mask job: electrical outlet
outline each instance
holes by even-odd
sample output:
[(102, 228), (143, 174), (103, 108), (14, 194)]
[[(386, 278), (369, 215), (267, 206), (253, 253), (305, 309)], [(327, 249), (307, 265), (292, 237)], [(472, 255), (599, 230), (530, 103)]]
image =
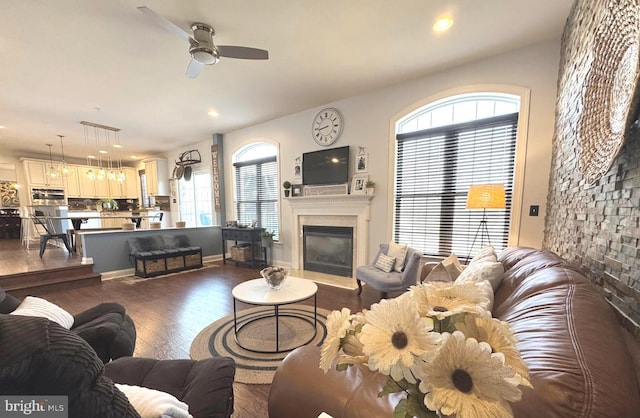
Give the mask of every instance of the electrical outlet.
[(539, 205), (531, 205), (530, 208), (529, 212), (529, 216), (539, 216)]

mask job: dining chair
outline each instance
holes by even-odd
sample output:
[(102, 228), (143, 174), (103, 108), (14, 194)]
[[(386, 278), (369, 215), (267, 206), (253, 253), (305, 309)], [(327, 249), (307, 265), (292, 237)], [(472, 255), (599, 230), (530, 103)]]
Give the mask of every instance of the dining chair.
[[(55, 230), (55, 226), (50, 218), (44, 216), (43, 211), (36, 210), (31, 218), (33, 221), (36, 228), (40, 234), (40, 250), (39, 255), (42, 259), (48, 241), (52, 239), (58, 240), (62, 240), (70, 255), (73, 251), (69, 241), (66, 232), (61, 231), (59, 232)], [(44, 233), (38, 228), (41, 227)]]

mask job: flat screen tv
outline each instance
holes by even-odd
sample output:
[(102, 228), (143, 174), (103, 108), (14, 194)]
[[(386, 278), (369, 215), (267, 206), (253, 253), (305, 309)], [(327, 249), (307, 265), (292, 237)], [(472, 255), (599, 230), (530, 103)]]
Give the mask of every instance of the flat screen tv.
[(349, 174), (349, 146), (339, 147), (340, 148), (325, 149), (308, 153), (304, 153), (302, 157), (302, 180), (304, 185), (317, 185), (340, 184), (347, 183)]

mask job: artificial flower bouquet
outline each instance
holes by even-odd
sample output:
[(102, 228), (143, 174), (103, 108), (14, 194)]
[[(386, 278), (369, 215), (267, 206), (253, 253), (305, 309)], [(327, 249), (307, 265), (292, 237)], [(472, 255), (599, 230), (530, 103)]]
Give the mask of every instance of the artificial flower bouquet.
[(327, 336), (322, 346), (320, 366), (326, 373), (335, 361), (337, 370), (341, 371), (354, 364), (365, 364), (372, 370), (388, 376), (386, 384), (379, 396), (401, 392), (407, 395), (395, 407), (393, 418), (423, 418), (454, 414), (458, 418), (513, 417), (509, 402), (515, 402), (521, 399), (520, 385), (531, 387), (527, 368), (516, 346), (516, 339), (509, 324), (492, 317), (488, 307), (492, 302), (485, 291), (488, 281), (458, 283), (427, 283), (415, 286), (401, 296), (372, 305), (370, 310), (353, 314), (346, 308), (331, 313), (327, 320)]

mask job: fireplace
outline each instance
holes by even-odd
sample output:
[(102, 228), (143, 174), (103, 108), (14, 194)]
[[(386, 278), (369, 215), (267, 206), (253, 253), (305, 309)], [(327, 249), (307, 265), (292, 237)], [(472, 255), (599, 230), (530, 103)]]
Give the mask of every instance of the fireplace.
[[(286, 200), (291, 209), (292, 230), (291, 239), (291, 268), (302, 272), (306, 270), (304, 259), (304, 226), (345, 227), (352, 230), (351, 266), (353, 270), (348, 274), (342, 275), (332, 274), (339, 277), (343, 277), (345, 281), (355, 286), (355, 270), (357, 266), (368, 264), (369, 218), (371, 200), (372, 196), (368, 195), (335, 195), (331, 196), (303, 196)], [(323, 277), (323, 273), (312, 271), (314, 277)]]
[(324, 273), (348, 277), (352, 277), (353, 263), (353, 227), (325, 226), (303, 225), (303, 262), (304, 270), (314, 271)]

